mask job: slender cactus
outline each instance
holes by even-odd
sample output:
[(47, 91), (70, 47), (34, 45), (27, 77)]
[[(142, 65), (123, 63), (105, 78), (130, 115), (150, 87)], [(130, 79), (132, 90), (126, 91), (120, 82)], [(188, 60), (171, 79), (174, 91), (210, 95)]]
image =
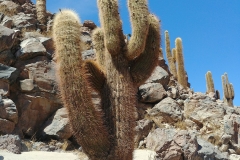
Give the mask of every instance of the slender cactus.
[(186, 73), (184, 67), (183, 53), (182, 48), (182, 42), (181, 38), (176, 38), (175, 42), (176, 50), (176, 61), (178, 65), (177, 66), (177, 70), (178, 82), (185, 88), (187, 88), (188, 82), (187, 83)]
[(177, 73), (176, 66), (174, 62), (174, 55), (172, 55), (170, 47), (170, 42), (169, 35), (168, 31), (165, 31), (165, 43), (166, 53), (170, 69), (170, 71), (176, 79), (177, 77)]
[(47, 23), (46, 14), (46, 0), (36, 0), (36, 4), (37, 16), (38, 21), (42, 24), (46, 24)]
[[(148, 13), (146, 0), (128, 0), (130, 11), (132, 25), (135, 38), (131, 39), (127, 44), (125, 41), (121, 26), (121, 21), (118, 12), (118, 0), (98, 0), (99, 13), (102, 28), (96, 29), (93, 34), (93, 41), (97, 56), (97, 62), (89, 61), (83, 61), (81, 57), (80, 25), (77, 15), (67, 9), (56, 15), (53, 28), (53, 35), (56, 46), (57, 71), (56, 75), (59, 80), (59, 86), (64, 104), (68, 109), (70, 122), (76, 139), (90, 159), (95, 160), (131, 160), (134, 147), (134, 129), (136, 121), (137, 89), (149, 76), (158, 63), (160, 43), (160, 29), (159, 20), (153, 15)], [(94, 106), (90, 95), (93, 91), (98, 93), (101, 98), (101, 106)], [(142, 49), (135, 52), (130, 48), (134, 43), (138, 43), (138, 47)], [(139, 42), (134, 42), (140, 38), (142, 38)]]
[(206, 77), (207, 87), (207, 93), (213, 92), (214, 93), (215, 92), (213, 78), (212, 77), (212, 73), (209, 71), (208, 71), (205, 76)]
[(224, 97), (223, 98), (224, 102), (228, 104), (229, 106), (233, 107), (234, 91), (233, 85), (231, 82), (230, 84), (228, 78), (227, 73), (223, 73), (225, 74), (221, 76), (222, 82), (223, 91), (224, 95), (223, 95)]

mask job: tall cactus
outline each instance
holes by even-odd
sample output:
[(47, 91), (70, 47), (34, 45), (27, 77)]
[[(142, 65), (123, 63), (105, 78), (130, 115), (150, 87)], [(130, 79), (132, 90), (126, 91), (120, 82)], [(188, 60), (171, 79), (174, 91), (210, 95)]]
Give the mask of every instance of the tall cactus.
[(176, 79), (177, 77), (177, 73), (176, 66), (174, 60), (174, 55), (171, 53), (170, 44), (169, 34), (168, 31), (165, 31), (165, 45), (166, 53), (170, 69), (170, 71)]
[[(131, 160), (134, 147), (134, 131), (136, 116), (137, 94), (137, 87), (143, 83), (148, 78), (158, 62), (160, 43), (160, 29), (159, 20), (153, 15), (148, 13), (147, 0), (128, 0), (129, 8), (133, 30), (132, 37), (128, 43), (125, 42), (121, 26), (121, 22), (118, 11), (118, 0), (97, 0), (100, 13), (101, 28), (96, 29), (93, 34), (93, 41), (97, 56), (97, 62), (91, 61), (83, 61), (81, 57), (80, 25), (79, 20), (76, 14), (68, 10), (64, 10), (56, 15), (53, 28), (53, 35), (56, 46), (57, 71), (56, 75), (59, 80), (59, 85), (60, 91), (64, 104), (68, 109), (70, 122), (78, 143), (83, 147), (83, 149), (90, 159), (97, 160)], [(101, 96), (101, 106), (94, 106), (91, 100), (90, 94), (93, 90)]]
[(177, 66), (177, 74), (178, 78), (177, 78), (179, 83), (185, 88), (187, 88), (188, 84), (185, 70), (184, 65), (183, 55), (182, 46), (182, 42), (181, 38), (176, 38), (175, 42), (176, 52), (176, 61), (178, 65)]
[(207, 93), (213, 92), (214, 93), (215, 92), (213, 78), (212, 77), (212, 73), (209, 71), (208, 71), (205, 76), (206, 77), (207, 89)]
[(228, 78), (227, 73), (223, 73), (225, 74), (221, 76), (222, 81), (223, 93), (223, 98), (224, 102), (228, 104), (229, 106), (233, 107), (234, 91), (233, 85), (231, 82), (230, 84)]
[(36, 0), (36, 4), (37, 16), (38, 21), (42, 24), (46, 24), (47, 23), (46, 14), (46, 0)]

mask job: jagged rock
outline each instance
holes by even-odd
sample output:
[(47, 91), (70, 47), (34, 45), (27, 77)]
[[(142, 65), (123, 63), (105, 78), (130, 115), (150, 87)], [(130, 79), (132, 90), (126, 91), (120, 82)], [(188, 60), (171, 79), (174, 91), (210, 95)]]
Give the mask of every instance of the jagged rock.
[(12, 133), (15, 127), (15, 123), (5, 119), (0, 118), (0, 127), (1, 125), (0, 129), (0, 133), (7, 134)]
[(169, 74), (161, 67), (159, 66), (157, 66), (154, 70), (152, 74), (145, 83), (159, 83), (163, 85), (164, 87), (165, 89), (168, 84), (170, 79), (170, 78)]
[(178, 131), (174, 129), (163, 129), (157, 128), (157, 129), (150, 133), (149, 134), (146, 140), (146, 147), (157, 152), (159, 158), (162, 159), (170, 160), (174, 159), (178, 160), (183, 159), (193, 159), (196, 154), (198, 147), (197, 140), (195, 136), (196, 135), (190, 135), (188, 131), (184, 130)]
[(133, 160), (156, 160), (156, 156), (157, 156), (156, 152), (151, 150), (136, 149), (135, 151), (134, 149), (133, 156)]
[(240, 115), (232, 114), (230, 115), (225, 115), (224, 118), (224, 133), (231, 136), (231, 140), (236, 144), (240, 144), (240, 137), (239, 139), (240, 135), (239, 129), (240, 123)]
[(19, 121), (15, 130), (15, 132), (21, 135), (23, 134), (27, 136), (33, 136), (50, 116), (58, 109), (61, 107), (59, 104), (53, 101), (47, 97), (48, 98), (43, 97), (26, 95), (27, 94), (22, 94), (18, 96), (17, 107), (18, 105), (20, 109), (19, 111), (20, 115), (19, 116)]
[(16, 15), (15, 15), (12, 17), (14, 22), (14, 27), (15, 25), (17, 29), (23, 29), (23, 28), (27, 30), (35, 30), (37, 29), (36, 26), (38, 22), (35, 15), (33, 14), (25, 14), (21, 12), (19, 13)]
[(20, 82), (20, 86), (22, 91), (32, 91), (34, 88), (33, 79), (24, 79), (26, 80), (21, 80)]
[(175, 99), (179, 97), (179, 93), (177, 89), (178, 88), (172, 87), (170, 87), (167, 91), (167, 93), (168, 97), (172, 97), (170, 98)]
[(19, 72), (16, 68), (8, 66), (1, 64), (0, 65), (0, 95), (8, 95), (10, 94), (9, 89), (10, 91), (10, 85), (15, 82), (19, 74)]
[(17, 33), (16, 35), (16, 32), (12, 29), (10, 29), (2, 25), (0, 25), (0, 52), (4, 51), (5, 50), (11, 49), (15, 41)]
[(167, 97), (157, 104), (150, 110), (149, 109), (148, 114), (155, 123), (162, 123), (157, 121), (162, 117), (162, 122), (172, 123), (183, 120), (182, 119), (182, 112), (180, 106), (174, 100), (169, 97)]
[(149, 133), (146, 139), (146, 148), (157, 152), (163, 147), (164, 147), (164, 144), (168, 142), (173, 140), (173, 138), (177, 131), (174, 129), (158, 128), (156, 129), (152, 132)]
[(37, 56), (43, 56), (47, 54), (46, 51), (46, 49), (40, 41), (36, 38), (30, 38), (28, 39), (27, 39), (21, 42), (20, 47), (21, 45), (21, 49), (18, 52), (17, 50), (16, 57), (19, 59), (26, 60), (24, 59), (29, 59), (33, 58)]
[(5, 65), (12, 65), (15, 60), (15, 58), (11, 51), (12, 50), (5, 50), (1, 52), (0, 53), (0, 63), (4, 64)]
[(8, 120), (15, 123), (16, 125), (18, 121), (18, 112), (16, 106), (12, 100), (10, 99), (0, 99), (0, 118)]
[(198, 152), (197, 150), (197, 155), (198, 153), (196, 160), (197, 158), (202, 159), (210, 159), (223, 160), (227, 160), (228, 158), (228, 154), (227, 152), (223, 153), (222, 153), (210, 143), (200, 138), (197, 138), (197, 141), (199, 145), (200, 146)]
[(14, 0), (12, 1), (21, 5), (25, 4), (26, 3), (30, 3), (32, 1), (30, 0)]
[(20, 154), (21, 152), (21, 141), (19, 137), (20, 136), (14, 135), (2, 135), (4, 136), (0, 136), (0, 149), (7, 149), (7, 150), (16, 154)]
[(135, 136), (135, 147), (139, 147), (139, 141), (143, 140), (146, 136), (147, 137), (148, 134), (151, 130), (153, 126), (153, 121), (147, 119), (143, 119), (138, 121), (137, 122), (137, 126), (135, 128), (136, 133)]
[(1, 22), (1, 26), (2, 25), (8, 28), (12, 28), (13, 24), (13, 19), (7, 16), (4, 16), (4, 17)]
[(161, 100), (167, 95), (165, 90), (161, 84), (159, 83), (146, 83), (148, 84), (141, 85), (139, 88), (138, 94), (141, 102), (145, 102), (154, 103), (159, 102)]
[[(28, 2), (31, 0), (26, 0), (26, 4), (25, 2), (23, 3), (19, 2), (22, 4), (23, 4), (22, 7), (25, 14), (36, 14), (36, 10), (35, 6), (31, 3)], [(25, 1), (23, 0), (15, 0), (18, 1)]]
[(52, 38), (44, 37), (38, 37), (37, 39), (41, 42), (46, 49), (46, 50), (51, 56), (53, 54), (54, 50), (55, 50), (54, 45)]
[(67, 139), (71, 137), (72, 135), (72, 129), (71, 131), (69, 122), (66, 108), (62, 108), (58, 110), (57, 111), (52, 117), (50, 117), (44, 126), (44, 129), (42, 134), (45, 138), (46, 136), (55, 138), (60, 139)]

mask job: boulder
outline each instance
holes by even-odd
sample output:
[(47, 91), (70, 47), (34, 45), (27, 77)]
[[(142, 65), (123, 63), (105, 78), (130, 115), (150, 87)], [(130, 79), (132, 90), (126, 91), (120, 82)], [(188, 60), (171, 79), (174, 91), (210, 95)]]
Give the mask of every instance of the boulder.
[(17, 124), (18, 120), (18, 112), (16, 106), (12, 100), (10, 99), (0, 99), (0, 117), (1, 119), (5, 119), (14, 123)]
[(27, 136), (32, 136), (36, 134), (37, 132), (41, 132), (39, 130), (47, 119), (61, 107), (58, 103), (54, 102), (51, 98), (46, 96), (47, 98), (40, 96), (29, 95), (25, 94), (22, 94), (18, 96), (18, 98), (17, 103), (16, 103), (19, 109), (19, 118), (18, 123), (15, 129), (15, 132), (22, 136), (24, 135)]
[(21, 138), (20, 140), (19, 136), (15, 135), (2, 135), (4, 136), (0, 136), (0, 149), (7, 149), (7, 150), (16, 154), (20, 154), (21, 152)]
[(58, 110), (57, 110), (55, 114), (49, 118), (44, 127), (42, 135), (44, 137), (50, 137), (58, 139), (67, 139), (71, 137), (73, 132), (72, 131), (70, 127), (68, 116), (68, 114), (66, 108), (62, 108)]
[(169, 74), (162, 68), (163, 67), (157, 66), (154, 70), (152, 74), (147, 80), (145, 83), (158, 83), (162, 84), (164, 88), (167, 88), (168, 83), (169, 83), (170, 78)]
[(224, 133), (228, 135), (230, 135), (226, 137), (228, 138), (227, 139), (225, 138), (224, 137), (225, 141), (229, 141), (230, 136), (231, 136), (231, 138), (232, 142), (236, 144), (240, 144), (240, 126), (239, 128), (240, 124), (240, 115), (232, 114), (228, 115), (225, 115), (224, 118)]
[(15, 123), (11, 121), (4, 119), (0, 118), (0, 127), (1, 125), (0, 129), (0, 133), (7, 134), (8, 134), (12, 133), (15, 127)]
[(19, 74), (19, 72), (16, 68), (8, 66), (1, 64), (0, 65), (0, 95), (7, 95), (7, 97), (10, 93), (10, 85), (14, 83), (16, 80)]
[(16, 32), (12, 29), (10, 29), (2, 25), (0, 25), (0, 52), (4, 51), (5, 50), (11, 49), (15, 41), (16, 37)]
[(38, 22), (36, 18), (36, 15), (32, 14), (25, 14), (22, 12), (18, 13), (17, 15), (15, 15), (12, 17), (14, 22), (14, 26), (16, 26), (16, 28), (21, 30), (21, 29), (25, 28), (23, 29), (30, 30), (35, 30), (37, 29), (36, 26)]
[(228, 157), (228, 153), (226, 152), (221, 153), (223, 152), (221, 152), (210, 143), (200, 138), (197, 138), (197, 141), (199, 145), (199, 150), (197, 151), (197, 155), (195, 159), (199, 158), (200, 159), (210, 159), (223, 160), (227, 160), (229, 159)]
[(21, 49), (16, 52), (16, 57), (19, 59), (26, 60), (24, 59), (29, 59), (33, 58), (37, 56), (42, 56), (48, 54), (46, 53), (46, 49), (43, 45), (38, 39), (34, 38), (30, 38), (28, 39), (27, 39), (21, 42), (20, 47), (21, 45)]
[(4, 64), (5, 65), (12, 65), (15, 60), (15, 58), (11, 51), (12, 50), (5, 50), (1, 52), (0, 53), (0, 63)]
[(8, 28), (12, 28), (13, 24), (13, 19), (7, 16), (4, 16), (4, 17), (1, 22), (1, 25), (7, 27)]
[[(167, 97), (154, 106), (151, 110), (148, 111), (148, 114), (154, 122), (158, 124), (163, 122), (172, 123), (179, 121), (181, 121), (183, 116), (182, 113), (180, 106), (171, 98), (169, 97)], [(161, 122), (158, 121), (160, 117), (162, 118)]]
[(138, 92), (139, 98), (141, 102), (154, 103), (159, 102), (161, 100), (167, 95), (165, 90), (161, 84), (159, 83), (146, 83), (148, 84), (144, 84), (139, 87), (139, 91)]
[(84, 27), (87, 27), (92, 30), (96, 28), (97, 27), (95, 23), (94, 22), (89, 20), (85, 20), (83, 24)]
[(137, 121), (137, 126), (135, 128), (136, 133), (135, 136), (135, 145), (136, 149), (138, 147), (140, 147), (139, 144), (140, 141), (147, 137), (148, 133), (150, 132), (153, 127), (153, 121), (147, 119), (144, 119)]
[(33, 79), (24, 79), (26, 80), (21, 80), (20, 83), (20, 87), (22, 91), (32, 91), (34, 88)]

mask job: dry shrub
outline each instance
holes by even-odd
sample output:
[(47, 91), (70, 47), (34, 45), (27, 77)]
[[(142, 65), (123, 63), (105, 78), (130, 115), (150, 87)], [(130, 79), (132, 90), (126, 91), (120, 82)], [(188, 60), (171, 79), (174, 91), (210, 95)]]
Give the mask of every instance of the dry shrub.
[(187, 125), (185, 121), (179, 121), (174, 124), (175, 127), (180, 129), (183, 130), (187, 130)]
[(10, 17), (17, 14), (17, 10), (15, 9), (10, 9), (5, 5), (0, 5), (0, 12), (4, 14), (5, 15), (6, 15)]

